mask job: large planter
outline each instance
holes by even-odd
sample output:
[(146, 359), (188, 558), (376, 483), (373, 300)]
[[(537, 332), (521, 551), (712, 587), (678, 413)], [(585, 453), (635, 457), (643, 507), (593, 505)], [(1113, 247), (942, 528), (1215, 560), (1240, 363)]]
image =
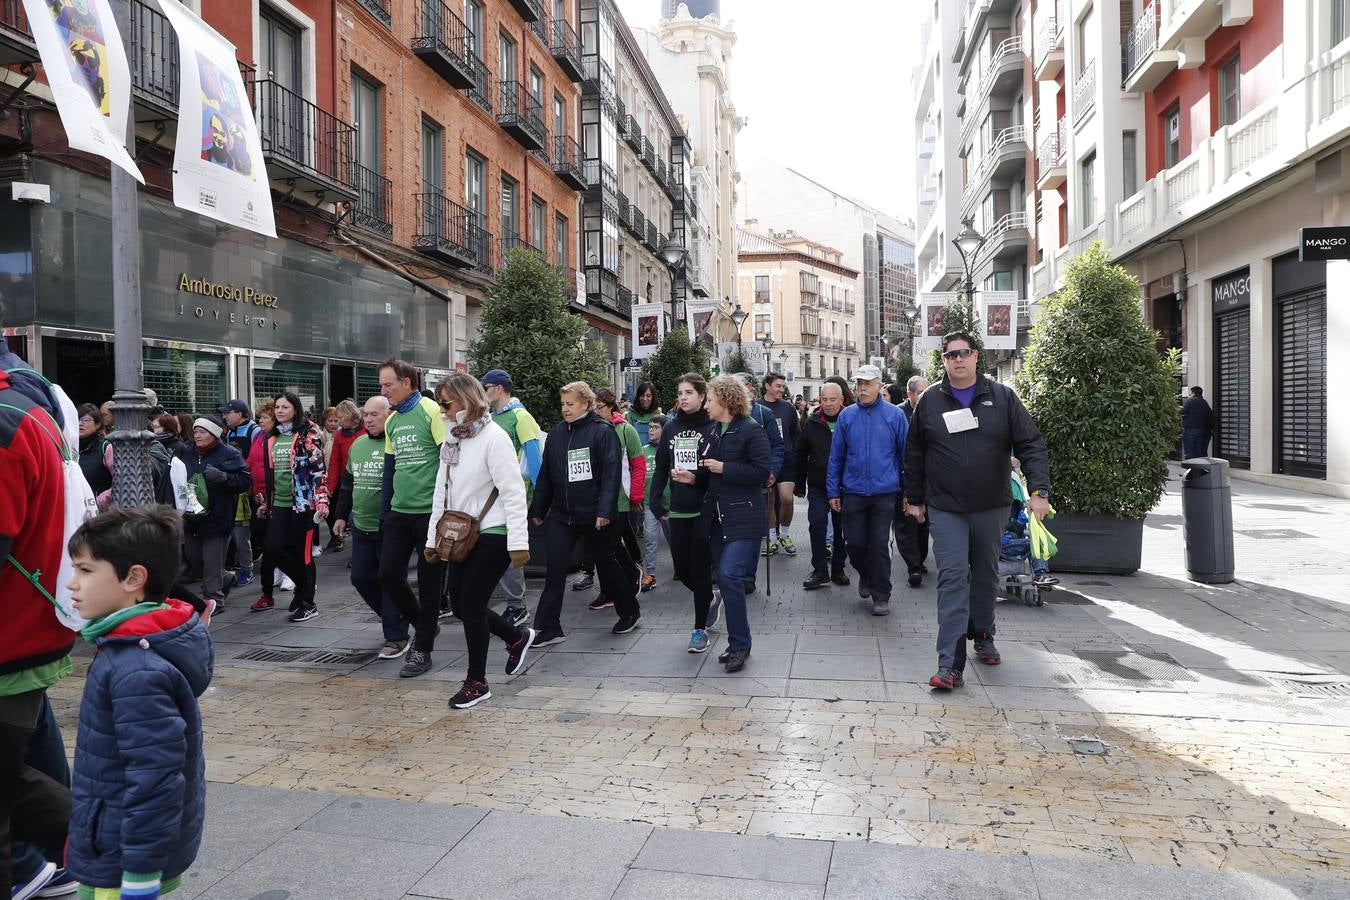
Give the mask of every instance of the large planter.
[(1047, 521), (1048, 528), (1056, 537), (1058, 551), (1051, 561), (1052, 571), (1122, 575), (1132, 574), (1140, 568), (1142, 560), (1142, 539), (1144, 519), (1120, 519), (1109, 515), (1059, 514)]

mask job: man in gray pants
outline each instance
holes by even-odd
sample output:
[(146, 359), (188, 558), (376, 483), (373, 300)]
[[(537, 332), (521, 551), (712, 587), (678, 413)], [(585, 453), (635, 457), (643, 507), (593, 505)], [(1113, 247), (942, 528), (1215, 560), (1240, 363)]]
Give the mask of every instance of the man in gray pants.
[(938, 572), (938, 672), (929, 680), (932, 687), (946, 691), (963, 685), (967, 638), (974, 639), (977, 658), (989, 666), (1002, 661), (993, 639), (1000, 536), (1011, 505), (1010, 456), (1019, 456), (1030, 490), (1029, 511), (1042, 519), (1049, 508), (1048, 453), (1041, 433), (1012, 389), (978, 374), (979, 355), (972, 335), (956, 331), (943, 338), (944, 379), (920, 397), (910, 422), (905, 461), (906, 512), (921, 523), (928, 520)]

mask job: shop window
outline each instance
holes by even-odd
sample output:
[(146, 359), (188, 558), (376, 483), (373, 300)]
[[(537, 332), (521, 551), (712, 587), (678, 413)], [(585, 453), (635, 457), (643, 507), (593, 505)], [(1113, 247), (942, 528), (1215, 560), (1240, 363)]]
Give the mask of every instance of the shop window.
[(1238, 53), (1234, 55), (1222, 65), (1218, 74), (1218, 120), (1220, 126), (1230, 126), (1237, 122), (1241, 115), (1240, 90), (1240, 59)]
[(226, 360), (225, 355), (161, 347), (146, 347), (143, 353), (145, 386), (155, 391), (161, 406), (170, 411), (211, 412), (229, 399)]
[(292, 391), (300, 398), (303, 408), (317, 414), (322, 410), (321, 398), (327, 395), (324, 389), (324, 367), (322, 363), (285, 359), (254, 358), (253, 384), (254, 396), (260, 400), (272, 399), (284, 391)]

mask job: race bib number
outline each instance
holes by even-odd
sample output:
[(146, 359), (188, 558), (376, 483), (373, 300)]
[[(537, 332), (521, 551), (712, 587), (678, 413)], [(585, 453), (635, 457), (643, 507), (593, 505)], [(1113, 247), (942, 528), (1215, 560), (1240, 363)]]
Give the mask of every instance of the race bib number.
[(778, 429), (780, 433), (780, 439), (785, 439), (785, 430), (784, 421), (780, 418), (775, 421), (777, 421)]
[(581, 449), (568, 451), (568, 482), (582, 482), (592, 480), (592, 469), (589, 449)]
[(948, 432), (952, 434), (977, 429), (980, 425), (969, 408), (964, 408), (947, 412), (942, 415)]
[(677, 437), (674, 441), (674, 467), (679, 470), (692, 471), (697, 470), (697, 454), (699, 442), (698, 437)]

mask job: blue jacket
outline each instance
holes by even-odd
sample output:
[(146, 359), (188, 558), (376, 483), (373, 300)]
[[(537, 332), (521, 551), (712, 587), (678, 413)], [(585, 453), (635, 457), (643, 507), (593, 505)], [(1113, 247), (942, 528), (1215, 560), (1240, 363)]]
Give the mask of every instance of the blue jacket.
[(208, 631), (186, 603), (170, 601), (171, 608), (137, 616), (97, 640), (97, 652), (89, 667), (80, 710), (72, 784), (72, 805), (67, 852), (67, 868), (80, 883), (100, 887), (121, 886), (124, 872), (146, 874), (161, 872), (164, 879), (183, 873), (195, 859), (202, 835), (205, 806), (205, 774), (201, 717), (197, 699), (208, 687), (213, 671), (213, 645)]
[(826, 494), (832, 499), (848, 494), (868, 496), (901, 492), (904, 486), (903, 465), (909, 423), (903, 412), (896, 406), (879, 397), (871, 406), (855, 403), (840, 412), (832, 442), (826, 480)]
[(777, 417), (773, 410), (761, 401), (756, 400), (751, 403), (750, 417), (765, 431), (769, 443), (770, 453), (770, 467), (769, 474), (776, 476), (782, 471), (785, 451), (783, 437), (778, 426)]
[(724, 434), (719, 423), (711, 431), (707, 458), (721, 460), (723, 464), (722, 475), (709, 474), (707, 491), (704, 501), (704, 513), (709, 521), (718, 520), (724, 542), (743, 540), (760, 540), (765, 532), (766, 501), (763, 485), (771, 473), (769, 440), (764, 429), (747, 416), (741, 416), (729, 423)]

